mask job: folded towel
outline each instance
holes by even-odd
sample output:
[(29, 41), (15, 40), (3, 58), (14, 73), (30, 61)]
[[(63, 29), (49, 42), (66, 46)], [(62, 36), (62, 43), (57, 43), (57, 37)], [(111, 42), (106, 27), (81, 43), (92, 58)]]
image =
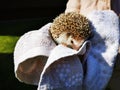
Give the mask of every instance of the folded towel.
[(78, 56), (76, 55), (80, 55), (83, 54), (83, 51), (87, 51), (86, 54), (86, 58), (87, 56), (88, 51), (89, 53), (90, 45), (90, 41), (86, 41), (78, 51), (68, 48), (62, 45), (59, 45), (57, 46), (52, 50), (50, 55), (44, 68), (40, 78), (40, 82), (39, 85), (38, 90), (54, 90), (52, 89), (59, 90), (77, 90), (82, 89), (83, 73), (82, 63), (80, 61)]
[(104, 89), (108, 82), (112, 74), (113, 68), (115, 61), (117, 53), (118, 55), (119, 39), (119, 19), (117, 15), (112, 11), (108, 10), (104, 11), (95, 11), (88, 15), (88, 17), (92, 24), (94, 33), (94, 37), (91, 39), (92, 45), (92, 47), (86, 63), (87, 63), (87, 72), (85, 77), (84, 84), (86, 90), (100, 90)]
[(15, 47), (14, 54), (14, 62), (15, 68), (14, 66), (15, 74), (15, 75), (19, 80), (28, 84), (33, 84), (38, 85), (39, 80), (39, 76), (42, 71), (42, 70), (51, 51), (56, 45), (53, 41), (49, 33), (49, 28), (51, 24), (52, 23), (48, 23), (48, 24), (44, 26), (38, 30), (30, 31), (21, 36), (17, 43)]
[[(46, 64), (40, 77), (40, 82), (38, 88), (38, 90), (61, 90), (59, 89), (66, 90), (101, 90), (105, 89), (106, 86), (112, 74), (113, 68), (115, 61), (116, 56), (118, 52), (119, 40), (119, 24), (117, 15), (112, 11), (107, 10), (105, 11), (94, 11), (90, 14), (87, 16), (91, 23), (93, 32), (94, 32), (94, 37), (91, 39), (89, 40), (92, 42), (92, 46), (89, 54), (87, 59), (84, 63), (84, 64), (80, 62), (78, 57), (77, 54), (82, 50), (80, 49), (77, 53), (73, 51), (75, 50), (71, 50), (58, 45), (56, 48), (54, 48), (49, 57)], [(87, 47), (85, 46), (83, 45), (83, 47)]]
[[(61, 45), (56, 46), (54, 42), (53, 42), (49, 33), (49, 30), (50, 24), (44, 26), (39, 30), (29, 32), (21, 37), (17, 44), (16, 45), (14, 53), (14, 60), (16, 77), (25, 82), (26, 83), (34, 84), (38, 84), (38, 90), (103, 90), (106, 86), (108, 82), (111, 77), (116, 56), (118, 54), (119, 38), (119, 24), (118, 17), (113, 11), (109, 10), (104, 10), (106, 11), (94, 11), (92, 12), (87, 16), (91, 23), (91, 25), (94, 35), (90, 40), (84, 42), (84, 43), (81, 48), (77, 51)], [(42, 56), (46, 56), (46, 62), (39, 63), (36, 61), (44, 61), (40, 59)], [(79, 57), (83, 54), (83, 61), (82, 63)], [(36, 82), (36, 77), (31, 74), (36, 74), (39, 78)], [(30, 74), (32, 77), (30, 78), (26, 76)], [(49, 42), (44, 42), (43, 38)], [(22, 68), (26, 66), (27, 67), (27, 71), (26, 72), (26, 68)], [(42, 65), (42, 70), (40, 66), (40, 65)], [(29, 79), (32, 79), (32, 80), (29, 81)], [(34, 63), (36, 63), (35, 66), (34, 65)], [(33, 68), (31, 69), (33, 66), (35, 67)], [(22, 72), (19, 71), (22, 70)], [(22, 76), (22, 78), (19, 77)], [(39, 74), (37, 73), (40, 72)]]

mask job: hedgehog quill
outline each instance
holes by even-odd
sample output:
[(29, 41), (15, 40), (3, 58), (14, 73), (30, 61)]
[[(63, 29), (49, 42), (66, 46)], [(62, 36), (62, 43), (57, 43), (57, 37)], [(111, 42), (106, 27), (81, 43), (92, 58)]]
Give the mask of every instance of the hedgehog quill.
[(50, 32), (52, 36), (52, 37), (57, 44), (62, 44), (73, 49), (78, 50), (84, 42), (86, 40), (90, 37), (91, 33), (91, 31), (89, 21), (87, 18), (76, 12), (70, 12), (68, 13), (63, 13), (58, 16), (54, 19), (52, 24), (50, 28)]

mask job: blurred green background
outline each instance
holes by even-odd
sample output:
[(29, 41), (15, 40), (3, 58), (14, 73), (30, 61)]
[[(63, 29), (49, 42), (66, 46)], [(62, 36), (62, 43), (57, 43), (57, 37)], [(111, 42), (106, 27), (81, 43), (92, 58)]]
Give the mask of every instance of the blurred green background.
[[(52, 21), (59, 13), (64, 12), (65, 6), (66, 8), (66, 2), (69, 0), (50, 0), (52, 1), (46, 0), (3, 0), (5, 1), (0, 1), (0, 13), (1, 11), (0, 18), (0, 90), (37, 90), (37, 86), (29, 85), (20, 82), (15, 78), (14, 71), (14, 66), (13, 55), (14, 47), (16, 43), (20, 36), (29, 31), (33, 30), (37, 30), (49, 22), (53, 22)], [(120, 60), (117, 59), (114, 69), (114, 72), (110, 81), (106, 89), (107, 90), (119, 90), (120, 88)], [(119, 55), (118, 56), (120, 59)], [(114, 10), (114, 7), (113, 8)]]

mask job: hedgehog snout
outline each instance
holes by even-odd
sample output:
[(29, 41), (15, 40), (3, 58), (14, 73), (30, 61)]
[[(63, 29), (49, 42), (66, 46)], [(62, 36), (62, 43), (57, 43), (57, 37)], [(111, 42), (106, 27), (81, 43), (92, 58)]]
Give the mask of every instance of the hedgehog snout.
[(78, 50), (79, 50), (79, 49), (82, 45), (85, 40), (83, 39), (79, 39), (79, 40), (69, 37), (68, 40), (67, 46), (73, 49)]

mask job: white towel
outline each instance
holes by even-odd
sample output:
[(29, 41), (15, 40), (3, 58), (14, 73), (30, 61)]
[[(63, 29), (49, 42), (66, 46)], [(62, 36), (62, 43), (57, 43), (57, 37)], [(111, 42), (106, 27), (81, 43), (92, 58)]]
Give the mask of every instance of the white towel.
[[(56, 45), (53, 41), (49, 33), (49, 28), (51, 24), (52, 23), (48, 23), (48, 24), (44, 26), (38, 30), (36, 30), (30, 31), (21, 36), (17, 43), (15, 47), (14, 54), (14, 64), (15, 68), (14, 66), (15, 75), (19, 80), (28, 84), (33, 84), (38, 85), (39, 77), (40, 72), (41, 74), (42, 68), (43, 68), (47, 58), (49, 55), (51, 51)], [(40, 66), (39, 64), (40, 62)], [(46, 57), (43, 57), (44, 56)]]
[(105, 88), (112, 74), (113, 68), (116, 59), (117, 53), (118, 55), (119, 39), (119, 19), (117, 15), (112, 11), (111, 11), (105, 10), (107, 11), (95, 11), (88, 15), (88, 17), (92, 24), (94, 32), (95, 33), (93, 38), (91, 39), (92, 45), (92, 47), (88, 58), (86, 64), (87, 62), (87, 71), (84, 82), (85, 88), (88, 90), (101, 90)]
[[(104, 90), (112, 74), (113, 68), (118, 51), (119, 41), (119, 24), (117, 15), (112, 11), (105, 10), (107, 11), (94, 11), (90, 14), (87, 16), (91, 23), (93, 32), (94, 32), (94, 37), (91, 39), (90, 40), (92, 43), (92, 47), (85, 63), (86, 64), (82, 64), (79, 60), (76, 54), (76, 52), (73, 52), (74, 50), (65, 49), (63, 46), (58, 46), (55, 48), (54, 48), (49, 57), (42, 74), (41, 73), (40, 81), (39, 85), (38, 90), (80, 90)], [(71, 67), (67, 67), (68, 63)], [(61, 59), (59, 58), (60, 56), (61, 58)], [(72, 72), (67, 72), (70, 71)], [(82, 73), (85, 72), (84, 74)]]
[[(116, 57), (118, 53), (119, 39), (119, 24), (118, 17), (113, 11), (109, 10), (104, 10), (106, 11), (93, 11), (86, 17), (90, 20), (93, 32), (94, 32), (94, 37), (93, 37), (89, 40), (85, 42), (84, 43), (81, 48), (77, 51), (74, 50), (61, 45), (56, 46), (54, 42), (52, 40), (49, 34), (48, 30), (50, 25), (48, 25), (46, 29), (44, 25), (44, 29), (40, 29), (40, 30), (31, 32), (32, 36), (27, 34), (23, 35), (24, 36), (21, 40), (18, 41), (14, 54), (15, 69), (15, 73), (17, 72), (19, 64), (23, 64), (26, 60), (30, 58), (32, 60), (34, 57), (43, 55), (44, 56), (48, 56), (47, 62), (46, 62), (42, 72), (40, 75), (39, 83), (36, 83), (34, 80), (35, 77), (32, 77), (34, 83), (32, 84), (38, 84), (38, 90), (101, 90), (105, 89), (106, 86), (111, 77), (115, 60)], [(30, 55), (28, 52), (31, 47), (31, 49), (33, 48), (40, 47), (42, 46), (38, 44), (34, 45), (36, 41), (38, 43), (39, 43), (41, 39), (39, 36), (42, 37), (42, 34), (44, 35), (43, 37), (50, 41), (52, 43), (47, 43), (47, 45), (42, 48), (43, 52), (39, 49), (37, 52), (33, 50), (33, 53), (31, 50)], [(84, 55), (85, 57), (83, 62), (81, 63), (78, 56), (79, 55), (84, 52), (85, 51), (86, 51)], [(48, 51), (44, 48), (48, 48), (49, 45), (53, 45), (51, 47)], [(29, 37), (33, 37), (31, 38), (34, 43), (30, 42), (30, 41)], [(41, 32), (41, 30), (45, 30), (47, 31), (48, 32)], [(21, 44), (25, 42), (28, 44)], [(27, 38), (24, 39), (24, 37), (27, 37)], [(46, 51), (44, 54), (44, 50)], [(26, 79), (27, 77), (23, 78)], [(27, 64), (28, 63), (24, 64), (27, 65)], [(27, 55), (25, 54), (28, 53)], [(40, 68), (35, 68), (38, 69)]]
[(38, 90), (51, 90), (53, 89), (58, 90), (56, 89), (61, 90), (78, 90), (82, 89), (83, 77), (83, 69), (82, 64), (79, 59), (78, 56), (79, 55), (83, 54), (83, 51), (87, 51), (85, 54), (87, 58), (88, 51), (89, 53), (90, 46), (90, 44), (91, 46), (90, 41), (86, 41), (78, 51), (68, 48), (62, 45), (59, 45), (57, 46), (52, 50), (50, 55), (44, 68), (40, 78), (40, 82), (39, 85)]

